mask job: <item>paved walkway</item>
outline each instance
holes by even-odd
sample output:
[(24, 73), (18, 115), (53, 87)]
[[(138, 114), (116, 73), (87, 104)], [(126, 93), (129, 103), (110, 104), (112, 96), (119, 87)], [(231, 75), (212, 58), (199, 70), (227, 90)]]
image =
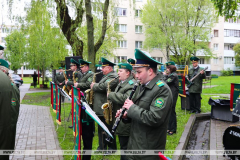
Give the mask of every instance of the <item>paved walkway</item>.
[[(61, 150), (59, 146), (59, 144), (53, 121), (50, 112), (49, 107), (44, 106), (40, 106), (30, 105), (21, 104), (20, 109), (19, 118), (18, 118), (16, 138), (16, 144), (15, 150)], [(39, 159), (52, 159), (60, 160), (64, 158), (62, 156), (50, 155), (49, 156), (43, 155), (42, 156), (36, 155), (31, 156), (29, 155), (19, 155), (17, 156), (11, 156), (10, 158), (11, 160), (20, 159), (27, 160), (34, 159), (32, 160)], [(37, 92), (39, 91), (31, 91), (29, 92), (28, 89), (31, 85), (26, 84), (22, 86), (20, 86), (20, 89), (21, 101), (26, 93), (28, 93)]]

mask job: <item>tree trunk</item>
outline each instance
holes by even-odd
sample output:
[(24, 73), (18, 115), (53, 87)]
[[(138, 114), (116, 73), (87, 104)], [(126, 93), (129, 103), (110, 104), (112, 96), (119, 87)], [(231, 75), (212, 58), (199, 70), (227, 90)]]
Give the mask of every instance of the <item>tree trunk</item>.
[(14, 72), (14, 74), (17, 74), (17, 69), (15, 69)]
[(65, 0), (55, 0), (55, 1), (57, 5), (56, 11), (57, 9), (57, 19), (60, 27), (62, 31), (68, 42), (72, 48), (73, 52), (73, 56), (79, 56), (83, 57), (83, 41), (79, 39), (76, 33), (76, 29), (81, 26), (82, 20), (83, 15), (84, 11), (82, 7), (82, 0), (81, 1), (77, 7), (77, 16), (75, 20), (72, 20), (68, 12), (68, 8), (66, 4)]

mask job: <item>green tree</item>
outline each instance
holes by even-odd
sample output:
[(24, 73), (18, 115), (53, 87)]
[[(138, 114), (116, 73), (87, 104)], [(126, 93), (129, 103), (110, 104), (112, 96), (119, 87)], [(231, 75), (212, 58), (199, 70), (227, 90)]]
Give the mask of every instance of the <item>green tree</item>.
[(228, 20), (228, 18), (232, 18), (235, 17), (236, 19), (236, 14), (235, 14), (238, 7), (238, 3), (240, 3), (240, 0), (211, 0), (213, 3), (218, 13), (218, 15), (226, 17)]
[(141, 19), (145, 27), (146, 38), (144, 48), (156, 48), (156, 46), (161, 49), (166, 51), (166, 56), (167, 60), (171, 59), (179, 64), (186, 64), (190, 56), (196, 55), (197, 51), (201, 51), (206, 55), (210, 55), (212, 54), (208, 46), (210, 37), (211, 29), (215, 21), (216, 17), (213, 11), (213, 4), (208, 0), (153, 0), (155, 1), (150, 1), (144, 6), (143, 11), (142, 17)]
[(51, 18), (50, 14), (47, 9), (48, 9), (48, 3), (44, 1), (38, 1), (32, 1), (30, 9), (28, 11), (26, 19), (26, 23), (24, 27), (25, 31), (28, 36), (27, 41), (27, 45), (26, 50), (27, 48), (26, 60), (30, 68), (39, 68), (43, 75), (42, 84), (44, 84), (45, 71), (52, 68), (52, 67), (56, 68), (60, 61), (64, 60), (64, 59), (68, 54), (66, 47), (67, 43), (59, 28), (51, 26)]
[(12, 70), (13, 70), (15, 74), (17, 74), (17, 70), (22, 66), (25, 61), (26, 53), (25, 55), (26, 48), (25, 50), (26, 44), (26, 37), (24, 33), (20, 30), (21, 31), (15, 30), (5, 38), (6, 42), (6, 47), (5, 54), (6, 52), (6, 57), (11, 64), (10, 66)]
[(233, 49), (235, 52), (235, 64), (236, 66), (240, 66), (240, 43), (237, 43), (233, 48)]

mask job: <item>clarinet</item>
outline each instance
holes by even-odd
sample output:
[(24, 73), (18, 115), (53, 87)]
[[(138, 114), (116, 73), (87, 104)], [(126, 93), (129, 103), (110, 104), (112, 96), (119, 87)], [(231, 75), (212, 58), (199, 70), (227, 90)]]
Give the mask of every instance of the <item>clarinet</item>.
[[(117, 128), (120, 122), (121, 121), (124, 114), (127, 109), (125, 107), (120, 114), (116, 119), (114, 124), (112, 128), (112, 132), (111, 130), (112, 135), (114, 135), (116, 130), (117, 130)], [(138, 80), (135, 84), (132, 90), (128, 99), (131, 100), (135, 92), (137, 87), (138, 87), (140, 81)], [(106, 137), (106, 141), (112, 143), (112, 139), (111, 136), (108, 135), (107, 139)]]

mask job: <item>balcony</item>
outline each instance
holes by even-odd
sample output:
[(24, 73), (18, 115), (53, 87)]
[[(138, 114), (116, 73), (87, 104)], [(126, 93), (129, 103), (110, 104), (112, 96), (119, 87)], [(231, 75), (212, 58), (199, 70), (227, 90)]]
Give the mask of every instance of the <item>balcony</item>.
[(196, 52), (196, 56), (205, 56), (203, 57), (208, 56), (210, 55), (205, 55), (205, 54), (203, 49), (201, 49)]
[(240, 42), (240, 37), (224, 37), (224, 43), (233, 43), (234, 44)]
[(224, 50), (224, 56), (227, 57), (234, 57), (235, 56), (235, 52), (232, 50)]

